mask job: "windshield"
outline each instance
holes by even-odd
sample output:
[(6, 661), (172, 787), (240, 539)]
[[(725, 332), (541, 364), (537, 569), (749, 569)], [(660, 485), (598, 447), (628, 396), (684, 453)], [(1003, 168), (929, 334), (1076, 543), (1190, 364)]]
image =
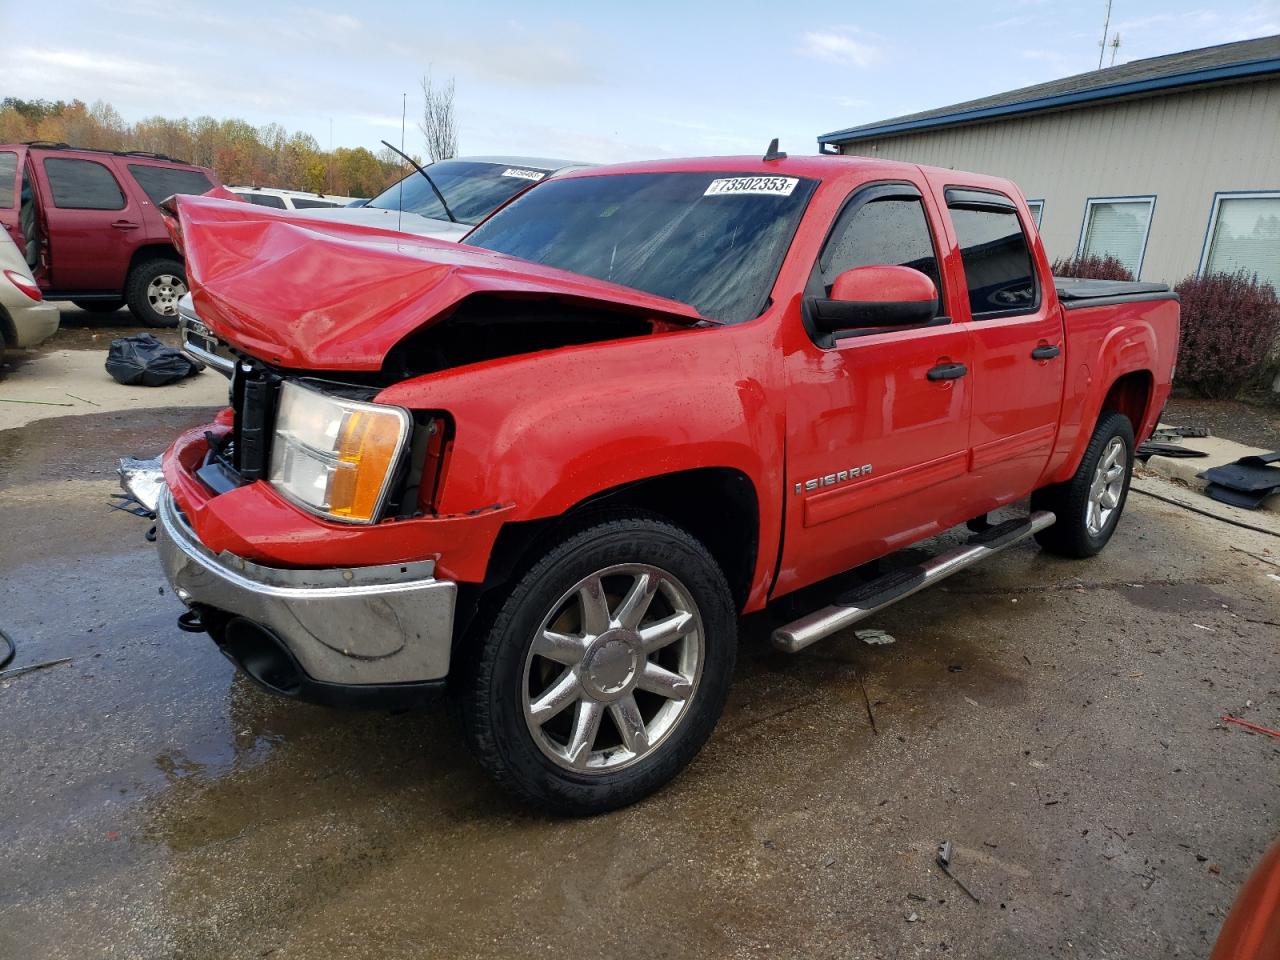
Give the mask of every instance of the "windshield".
[(755, 318), (767, 305), (769, 293), (815, 183), (808, 179), (706, 172), (602, 175), (552, 181), (524, 196), (489, 219), (465, 239), (465, 243), (612, 282), (691, 305), (705, 317), (732, 324)]
[[(484, 162), (447, 160), (435, 163), (425, 168), (459, 222), (474, 225), (512, 196), (545, 178), (551, 171), (539, 168)], [(449, 219), (427, 180), (415, 171), (367, 203), (369, 207), (396, 210), (401, 209), (401, 191), (403, 187), (403, 210), (429, 218), (443, 220)]]

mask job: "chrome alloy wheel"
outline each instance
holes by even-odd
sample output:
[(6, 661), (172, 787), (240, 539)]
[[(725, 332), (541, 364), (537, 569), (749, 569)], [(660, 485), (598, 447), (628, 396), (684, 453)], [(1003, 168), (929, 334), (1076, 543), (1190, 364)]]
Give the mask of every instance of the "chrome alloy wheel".
[(690, 592), (674, 576), (650, 565), (630, 563), (607, 567), (580, 580), (558, 600), (540, 626), (526, 655), (521, 698), (525, 718), (533, 739), (545, 755), (563, 768), (587, 774), (612, 773), (655, 751), (683, 719), (696, 693), (705, 658), (702, 622)]
[(152, 308), (160, 315), (168, 317), (177, 315), (178, 303), (179, 299), (187, 293), (187, 287), (181, 277), (166, 273), (157, 276), (147, 285), (146, 296)]
[(1126, 445), (1121, 437), (1113, 437), (1106, 446), (1098, 462), (1090, 488), (1086, 516), (1086, 527), (1090, 535), (1096, 537), (1102, 533), (1119, 503), (1123, 488), (1128, 462), (1128, 453)]

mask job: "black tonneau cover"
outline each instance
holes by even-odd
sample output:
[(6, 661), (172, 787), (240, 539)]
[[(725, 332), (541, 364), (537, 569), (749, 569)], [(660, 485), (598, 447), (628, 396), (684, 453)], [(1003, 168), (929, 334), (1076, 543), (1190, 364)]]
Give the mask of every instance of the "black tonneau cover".
[(1058, 296), (1064, 307), (1068, 309), (1114, 302), (1142, 300), (1177, 299), (1177, 295), (1166, 284), (1146, 282), (1054, 277), (1054, 281)]

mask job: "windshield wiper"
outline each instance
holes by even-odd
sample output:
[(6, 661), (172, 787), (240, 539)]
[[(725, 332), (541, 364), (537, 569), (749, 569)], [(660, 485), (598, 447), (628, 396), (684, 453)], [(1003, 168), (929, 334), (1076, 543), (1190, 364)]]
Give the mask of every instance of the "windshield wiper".
[(382, 144), (390, 149), (410, 163), (428, 182), (451, 222), (458, 223), (458, 219), (451, 211), (442, 193), (425, 169), (404, 152), (385, 140), (381, 140)]

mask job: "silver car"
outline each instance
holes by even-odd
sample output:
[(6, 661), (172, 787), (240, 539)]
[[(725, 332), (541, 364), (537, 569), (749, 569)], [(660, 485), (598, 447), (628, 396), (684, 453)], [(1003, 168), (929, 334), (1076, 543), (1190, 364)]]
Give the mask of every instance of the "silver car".
[(4, 229), (0, 228), (0, 361), (6, 347), (34, 347), (57, 331), (59, 324), (59, 312), (57, 306), (45, 301), (23, 256), (12, 239)]

